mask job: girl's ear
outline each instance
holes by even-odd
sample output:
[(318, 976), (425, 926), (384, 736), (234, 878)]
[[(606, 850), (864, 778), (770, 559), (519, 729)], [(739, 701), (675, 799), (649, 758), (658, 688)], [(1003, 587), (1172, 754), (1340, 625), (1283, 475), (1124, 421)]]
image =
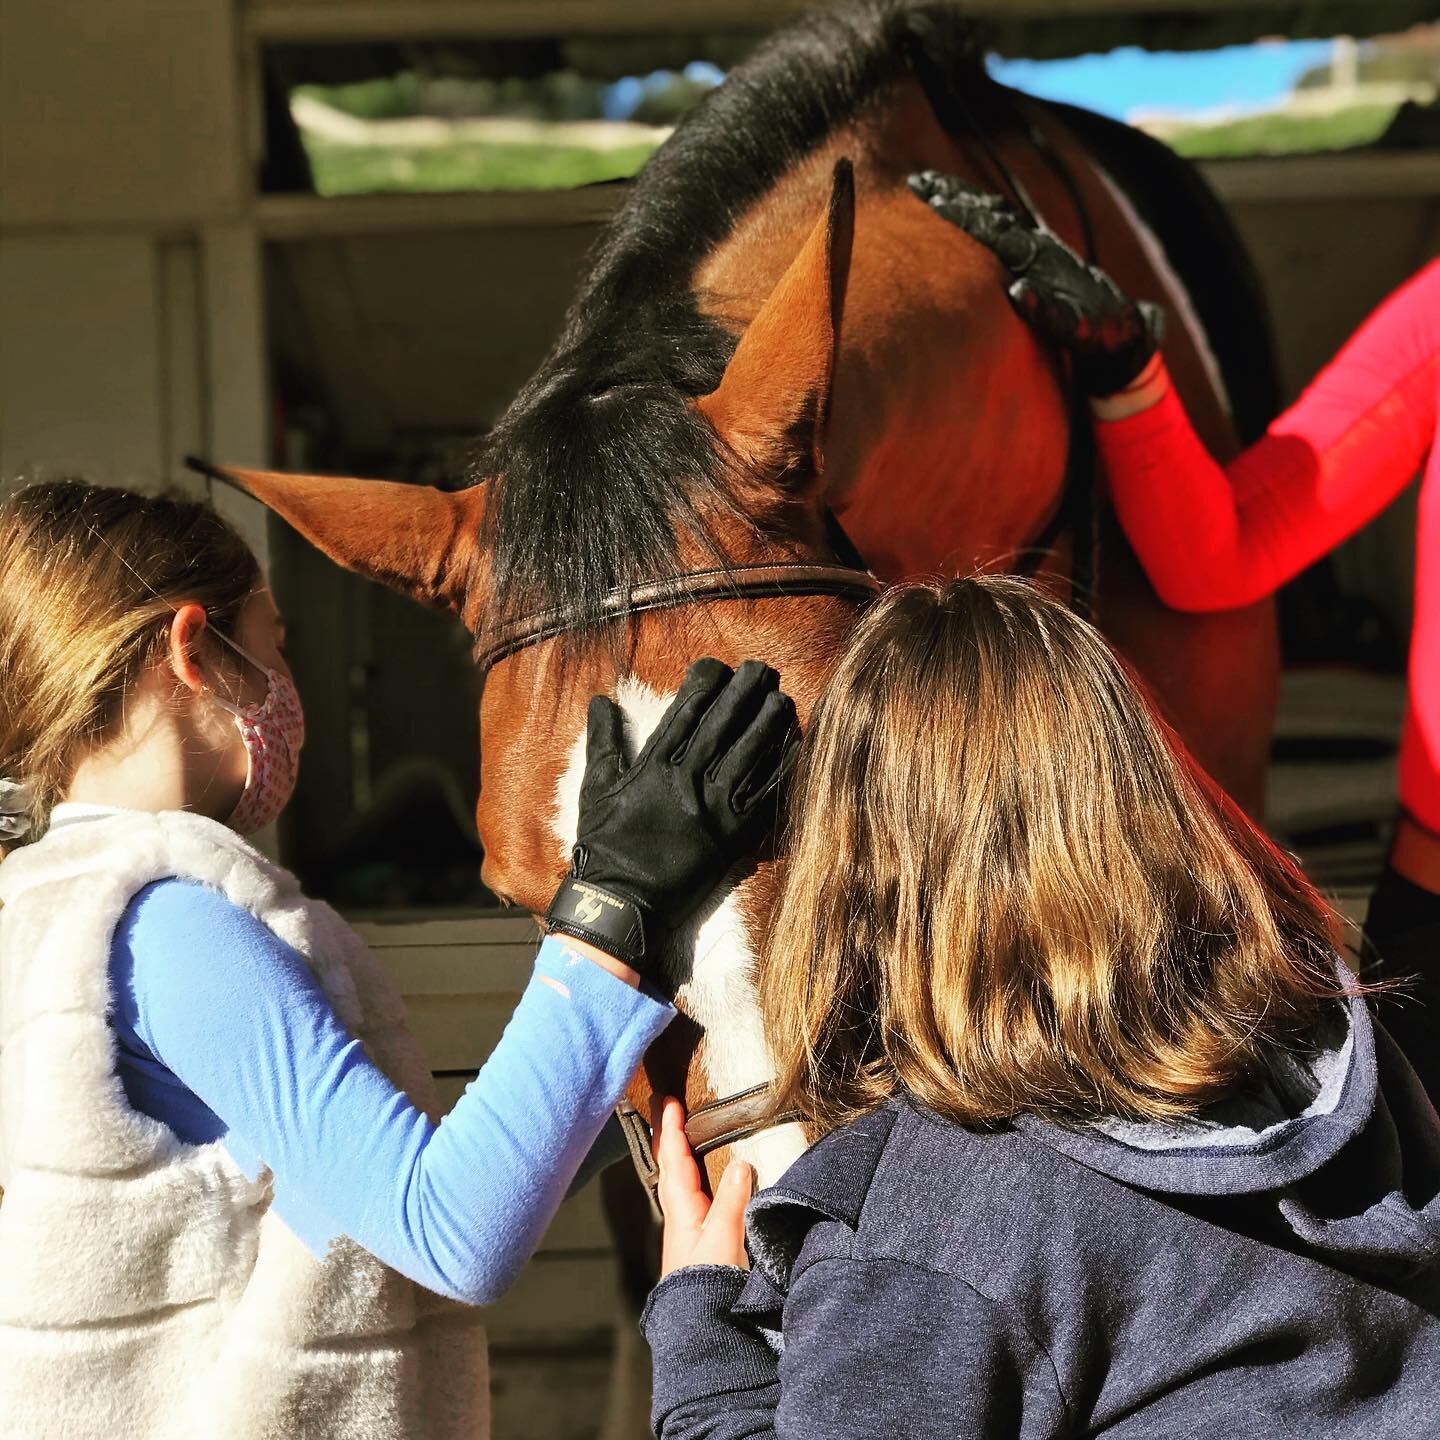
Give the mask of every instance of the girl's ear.
[(180, 605), (169, 626), (168, 653), (171, 668), (179, 682), (195, 693), (207, 690), (208, 683), (195, 661), (199, 641), (208, 624), (205, 609), (197, 603), (191, 602)]

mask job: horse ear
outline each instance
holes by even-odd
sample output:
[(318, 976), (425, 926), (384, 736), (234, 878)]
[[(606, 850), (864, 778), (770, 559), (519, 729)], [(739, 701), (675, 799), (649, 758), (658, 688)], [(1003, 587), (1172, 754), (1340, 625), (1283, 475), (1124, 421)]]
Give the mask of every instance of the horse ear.
[(696, 404), (727, 445), (762, 474), (779, 475), (803, 466), (817, 476), (823, 469), (823, 446), (854, 232), (854, 176), (850, 160), (836, 161), (828, 205), (802, 247), (740, 339), (718, 387)]
[(450, 493), (428, 486), (365, 479), (285, 473), (216, 466), (193, 459), (186, 462), (195, 471), (232, 486), (264, 503), (337, 564), (395, 589), (427, 605), (465, 617), (472, 608), (472, 573), (484, 503), (483, 485)]

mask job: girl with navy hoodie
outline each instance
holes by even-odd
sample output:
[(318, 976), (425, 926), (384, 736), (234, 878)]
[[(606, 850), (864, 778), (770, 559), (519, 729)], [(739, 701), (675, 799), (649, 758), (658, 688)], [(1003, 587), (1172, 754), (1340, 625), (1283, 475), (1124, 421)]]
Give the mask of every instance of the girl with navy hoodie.
[(666, 1270), (642, 1322), (654, 1356), (654, 1425), (660, 1440), (811, 1440), (1239, 1436), (1367, 1440), (1440, 1435), (1440, 1121), (1414, 1071), (1337, 955), (1337, 919), (1292, 863), (1202, 776), (1094, 629), (1022, 580), (984, 577), (891, 590), (863, 619), (811, 721), (796, 776), (786, 875), (760, 969), (761, 1004), (778, 1069), (774, 1105), (801, 1112), (819, 1142), (772, 1187), (750, 1200), (750, 1174), (736, 1163), (707, 1200), (673, 1101), (659, 1125)]

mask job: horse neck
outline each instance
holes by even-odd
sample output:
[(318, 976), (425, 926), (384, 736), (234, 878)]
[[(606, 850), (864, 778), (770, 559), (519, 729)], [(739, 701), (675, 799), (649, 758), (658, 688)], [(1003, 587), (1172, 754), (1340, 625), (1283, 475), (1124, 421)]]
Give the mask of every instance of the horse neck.
[[(855, 161), (857, 192), (855, 229), (824, 448), (827, 496), (870, 563), (885, 577), (1001, 566), (1038, 534), (1059, 498), (1068, 446), (1068, 411), (1053, 361), (1009, 306), (994, 258), (915, 199), (904, 185), (905, 174), (925, 168), (949, 169), (989, 188), (991, 175), (941, 129), (917, 85), (898, 85), (853, 124), (836, 132), (736, 223), (726, 240), (697, 268), (691, 283), (698, 307), (731, 331), (743, 330), (800, 246), (822, 202), (835, 160), (846, 155)], [(1069, 215), (1072, 208), (1049, 169), (1038, 165), (1021, 140), (1007, 135), (999, 141), (1046, 212)]]
[[(953, 233), (913, 233), (921, 227), (944, 225), (915, 204), (918, 217), (891, 204), (867, 219), (867, 246), (855, 268), (859, 314), (839, 357), (826, 450), (830, 502), (876, 573), (887, 579), (925, 573), (960, 574), (979, 568), (1008, 568), (1041, 530), (1059, 501), (1069, 443), (1067, 409), (1050, 361), (1017, 319), (992, 273), (978, 271), (970, 254), (950, 255)], [(885, 257), (904, 246), (920, 255), (944, 285), (930, 285), (917, 266), (909, 291), (883, 293)]]
[(1006, 567), (1033, 541), (1058, 503), (1069, 445), (1068, 407), (1052, 360), (1011, 308), (991, 256), (916, 201), (903, 187), (891, 187), (861, 206), (826, 442), (828, 496), (855, 542), (882, 578)]

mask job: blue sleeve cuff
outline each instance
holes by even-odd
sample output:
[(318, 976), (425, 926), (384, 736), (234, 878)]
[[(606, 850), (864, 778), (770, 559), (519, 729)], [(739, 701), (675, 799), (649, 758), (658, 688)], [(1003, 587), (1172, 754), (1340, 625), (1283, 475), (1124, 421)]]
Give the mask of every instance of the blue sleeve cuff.
[(656, 1035), (675, 1017), (674, 1007), (644, 986), (637, 990), (574, 948), (563, 935), (549, 935), (542, 941), (536, 956), (534, 976), (568, 998), (573, 998), (621, 1020), (624, 1029), (635, 1023), (655, 1025)]

